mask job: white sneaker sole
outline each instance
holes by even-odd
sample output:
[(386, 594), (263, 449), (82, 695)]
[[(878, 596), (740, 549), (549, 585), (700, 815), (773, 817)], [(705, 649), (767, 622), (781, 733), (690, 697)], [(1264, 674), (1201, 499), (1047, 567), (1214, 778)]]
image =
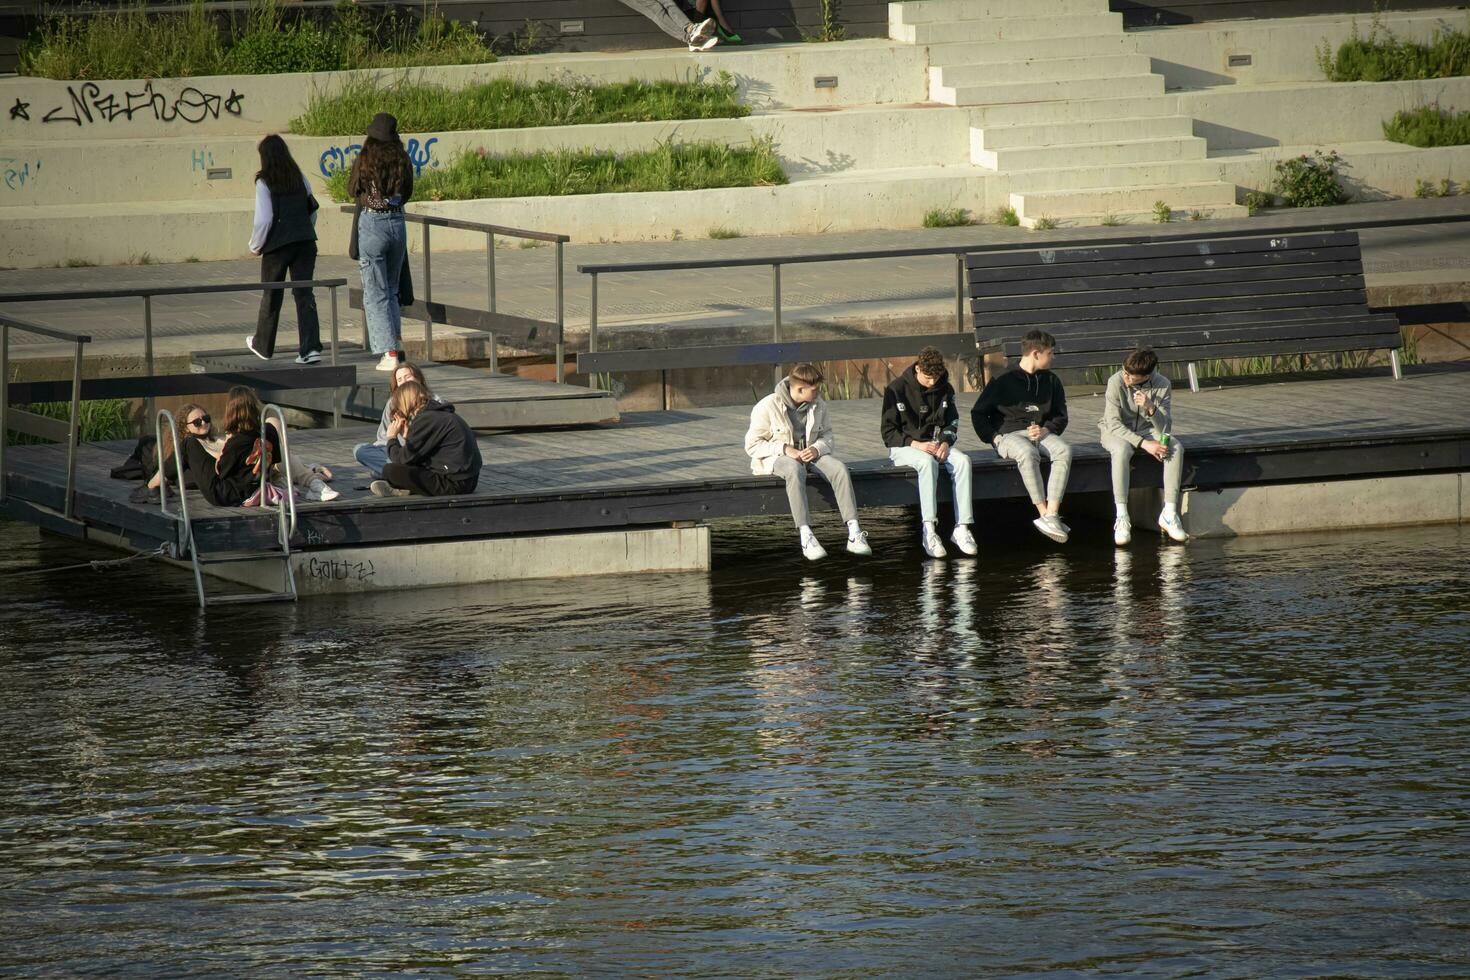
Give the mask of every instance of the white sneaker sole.
[(1066, 532), (1054, 530), (1045, 524), (1042, 520), (1039, 518), (1033, 521), (1033, 526), (1042, 534), (1057, 543), (1067, 543), (1069, 536)]

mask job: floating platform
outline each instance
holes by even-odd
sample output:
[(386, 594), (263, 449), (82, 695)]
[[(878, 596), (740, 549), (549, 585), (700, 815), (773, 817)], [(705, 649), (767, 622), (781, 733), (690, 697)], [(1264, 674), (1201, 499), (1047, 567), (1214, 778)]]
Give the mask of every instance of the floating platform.
[[(453, 364), (418, 363), (432, 391), (455, 404), (457, 413), (476, 429), (516, 429), (551, 428), (617, 422), (619, 415), (615, 398), (608, 391), (496, 373)], [(355, 344), (339, 344), (337, 364), (356, 366), (358, 383), (347, 392), (342, 417), (377, 424), (389, 396), (389, 374), (374, 370), (379, 358)], [(198, 372), (257, 370), (263, 362), (250, 353), (234, 350), (195, 352), (191, 363)], [(307, 389), (276, 392), (273, 399), (284, 407), (330, 414), (334, 392), (330, 389)], [(278, 356), (276, 361), (289, 366), (291, 358)]]
[[(372, 437), (370, 424), (292, 431), (289, 449), (297, 460), (330, 464), (343, 497), (330, 503), (300, 502), (293, 546), (307, 593), (316, 568), (326, 587), (370, 588), (375, 580), (403, 586), (403, 576), (382, 574), (382, 561), (407, 562), (409, 552), (379, 549), (425, 548), (478, 541), (485, 578), (708, 567), (707, 520), (758, 515), (789, 522), (784, 486), (777, 478), (752, 476), (742, 448), (749, 408), (739, 407), (629, 414), (615, 425), (550, 432), (486, 434), (479, 438), (485, 466), (476, 494), (446, 498), (375, 498), (367, 492), (368, 474), (352, 460), (352, 445)], [(1316, 378), (1175, 392), (1176, 432), (1186, 451), (1185, 525), (1196, 535), (1464, 521), (1470, 498), (1470, 369), (1434, 365), (1412, 369), (1401, 382), (1387, 376)], [(75, 510), (87, 537), (142, 550), (176, 540), (176, 523), (152, 507), (127, 502), (135, 484), (108, 478), (132, 444), (106, 443), (80, 447)], [(879, 437), (879, 401), (830, 402), (838, 456), (848, 462), (862, 506), (915, 505), (913, 474), (891, 466)], [(7, 516), (63, 531), (53, 515), (63, 505), (65, 452), (59, 445), (11, 448), (6, 455)], [(191, 492), (190, 508), (201, 552), (237, 552), (270, 548), (276, 539), (275, 518), (255, 511), (211, 507)], [(1069, 400), (1074, 461), (1066, 512), (1077, 513), (1079, 493), (1106, 494), (1110, 487), (1108, 456), (1098, 441), (1102, 396), (1074, 394)], [(977, 523), (983, 533), (989, 501), (1027, 499), (1016, 468), (977, 442), (965, 416), (959, 446), (972, 456)], [(1140, 455), (1134, 461), (1134, 494), (1157, 494), (1162, 468)], [(415, 557), (419, 584), (463, 580), (460, 572), (433, 572), (433, 563)], [(819, 479), (812, 482), (813, 509), (832, 510), (831, 494)], [(530, 553), (522, 546), (502, 562), (491, 548), (537, 539)], [(665, 536), (657, 545), (633, 544), (645, 531)], [(976, 395), (964, 394), (959, 401), (966, 414)], [(1147, 514), (1139, 515), (1140, 531), (1153, 525)]]

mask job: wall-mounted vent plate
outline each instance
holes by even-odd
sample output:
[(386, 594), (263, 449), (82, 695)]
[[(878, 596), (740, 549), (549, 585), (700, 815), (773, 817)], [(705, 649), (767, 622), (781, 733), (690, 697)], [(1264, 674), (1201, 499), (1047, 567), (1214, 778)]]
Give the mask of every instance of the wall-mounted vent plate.
[(1233, 54), (1227, 56), (1227, 63), (1228, 67), (1233, 68), (1250, 67), (1253, 62), (1252, 54)]
[(232, 168), (208, 168), (206, 171), (206, 176), (208, 180), (227, 180), (232, 179)]
[(835, 75), (819, 75), (814, 77), (814, 87), (819, 89), (826, 88), (838, 88), (838, 77)]
[(584, 34), (585, 28), (583, 20), (565, 20), (560, 22), (560, 33), (564, 35), (572, 34), (579, 35)]

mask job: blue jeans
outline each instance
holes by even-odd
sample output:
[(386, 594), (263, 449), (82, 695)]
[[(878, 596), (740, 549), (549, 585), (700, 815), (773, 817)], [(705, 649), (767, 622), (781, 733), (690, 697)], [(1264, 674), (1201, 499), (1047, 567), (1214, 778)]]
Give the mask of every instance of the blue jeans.
[(954, 506), (957, 524), (973, 524), (972, 477), (970, 459), (963, 453), (952, 449), (943, 465), (932, 456), (914, 448), (906, 446), (890, 449), (890, 460), (897, 465), (916, 470), (922, 520), (926, 522), (936, 521), (938, 480), (941, 467), (948, 472), (952, 481)]
[(359, 216), (359, 260), (363, 292), (363, 309), (367, 324), (370, 345), (373, 353), (380, 354), (401, 349), (401, 313), (398, 298), (400, 276), (406, 257), (406, 226), (402, 212), (377, 212), (364, 209)]
[(353, 454), (358, 463), (368, 469), (374, 478), (382, 478), (384, 469), (389, 460), (387, 446), (375, 443), (364, 443), (357, 445), (354, 449)]

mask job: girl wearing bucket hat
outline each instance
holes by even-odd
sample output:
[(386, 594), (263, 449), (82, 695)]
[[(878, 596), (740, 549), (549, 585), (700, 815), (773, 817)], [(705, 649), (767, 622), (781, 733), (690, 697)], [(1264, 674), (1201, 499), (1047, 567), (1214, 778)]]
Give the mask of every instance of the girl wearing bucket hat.
[(412, 196), (413, 168), (399, 136), (395, 117), (387, 113), (377, 113), (367, 128), (362, 148), (352, 165), (348, 181), (348, 192), (361, 207), (358, 236), (359, 261), (363, 290), (363, 308), (373, 353), (381, 355), (377, 370), (392, 371), (402, 359), (401, 313), (398, 301), (398, 285), (406, 254), (406, 231), (403, 207)]

